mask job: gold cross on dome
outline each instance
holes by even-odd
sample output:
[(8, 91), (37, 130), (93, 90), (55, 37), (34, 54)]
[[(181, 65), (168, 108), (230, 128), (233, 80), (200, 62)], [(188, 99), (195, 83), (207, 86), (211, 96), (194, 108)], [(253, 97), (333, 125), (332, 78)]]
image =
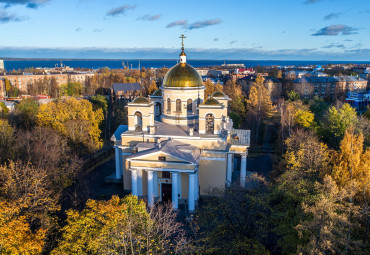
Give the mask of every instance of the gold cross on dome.
[(182, 48), (184, 48), (184, 38), (187, 38), (182, 34), (179, 38), (183, 39), (182, 40)]

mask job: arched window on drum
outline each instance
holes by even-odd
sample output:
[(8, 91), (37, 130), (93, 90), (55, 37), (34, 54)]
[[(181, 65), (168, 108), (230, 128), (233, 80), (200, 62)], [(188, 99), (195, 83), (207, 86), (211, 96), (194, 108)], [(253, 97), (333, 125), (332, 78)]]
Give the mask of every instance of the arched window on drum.
[(188, 113), (192, 113), (193, 111), (193, 100), (192, 99), (188, 99), (187, 102), (187, 111)]
[(182, 100), (178, 99), (176, 101), (176, 111), (177, 113), (181, 113), (182, 112), (181, 107), (181, 101)]
[(167, 100), (167, 112), (170, 113), (171, 111), (171, 101), (169, 97)]

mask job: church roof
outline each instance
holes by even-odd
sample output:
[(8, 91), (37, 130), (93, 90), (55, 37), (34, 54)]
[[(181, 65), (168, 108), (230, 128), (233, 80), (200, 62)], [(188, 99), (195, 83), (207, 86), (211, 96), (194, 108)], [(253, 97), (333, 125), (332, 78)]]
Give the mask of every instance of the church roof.
[(132, 103), (141, 104), (145, 104), (149, 103), (149, 100), (147, 98), (143, 97), (139, 96), (141, 97), (138, 97), (132, 101)]
[(160, 88), (159, 90), (155, 91), (152, 95), (153, 96), (162, 96), (162, 92)]
[(218, 100), (217, 100), (212, 97), (208, 98), (203, 104), (204, 105), (218, 105), (220, 104)]
[(226, 96), (223, 92), (219, 91), (217, 91), (213, 93), (212, 96), (213, 97), (221, 97), (226, 98)]
[(200, 160), (200, 154), (201, 156), (200, 150), (196, 147), (189, 144), (182, 143), (178, 141), (168, 140), (160, 142), (160, 145), (152, 143), (147, 143), (151, 146), (142, 146), (146, 144), (142, 143), (138, 144), (137, 146), (142, 148), (147, 147), (150, 149), (143, 150), (133, 154), (127, 157), (127, 159), (143, 158), (143, 156), (157, 153), (158, 152), (162, 152), (169, 155), (188, 162), (194, 164), (198, 164)]
[(203, 82), (201, 77), (195, 68), (186, 63), (179, 63), (170, 69), (165, 76), (163, 82), (163, 86), (166, 87), (199, 87), (203, 86)]

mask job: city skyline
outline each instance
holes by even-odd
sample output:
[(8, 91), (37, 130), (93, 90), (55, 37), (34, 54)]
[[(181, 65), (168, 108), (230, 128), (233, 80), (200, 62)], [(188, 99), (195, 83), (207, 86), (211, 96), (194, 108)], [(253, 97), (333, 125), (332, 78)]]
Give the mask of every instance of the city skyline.
[(0, 47), (0, 57), (29, 58), (88, 58), (123, 59), (176, 59), (181, 45), (180, 34), (186, 34), (185, 47), (190, 59), (215, 59), (288, 60), (334, 60), (365, 61), (370, 59), (370, 26), (367, 21), (370, 16), (370, 7), (366, 8), (366, 0), (357, 0), (349, 6), (345, 0), (298, 0), (274, 1), (268, 0), (256, 2), (248, 1), (232, 1), (226, 4), (213, 1), (198, 2), (191, 0), (181, 4), (174, 1), (118, 1), (114, 0), (100, 1), (79, 0), (66, 2), (59, 0), (0, 0), (0, 27), (3, 32)]

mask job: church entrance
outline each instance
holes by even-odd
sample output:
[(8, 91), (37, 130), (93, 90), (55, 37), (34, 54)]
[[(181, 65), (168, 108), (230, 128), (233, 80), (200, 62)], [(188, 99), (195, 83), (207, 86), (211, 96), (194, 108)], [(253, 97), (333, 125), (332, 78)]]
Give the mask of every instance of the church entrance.
[(162, 202), (170, 202), (172, 198), (172, 184), (164, 183), (161, 184), (162, 196)]

